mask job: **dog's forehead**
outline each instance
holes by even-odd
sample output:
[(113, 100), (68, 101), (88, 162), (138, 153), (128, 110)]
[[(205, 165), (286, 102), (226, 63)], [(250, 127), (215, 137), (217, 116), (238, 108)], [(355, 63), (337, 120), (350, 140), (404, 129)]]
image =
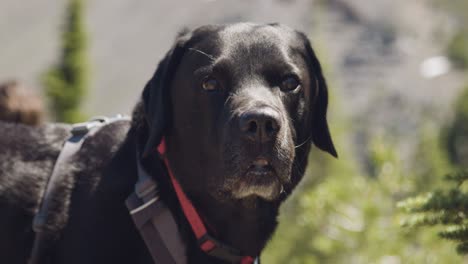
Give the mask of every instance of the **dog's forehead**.
[(304, 49), (303, 41), (298, 37), (298, 33), (292, 29), (285, 26), (274, 24), (264, 25), (260, 25), (249, 23), (241, 23), (226, 26), (206, 28), (199, 30), (200, 33), (193, 36), (198, 39), (196, 45), (206, 52), (215, 57), (225, 57), (236, 56), (251, 51), (276, 54), (289, 54), (293, 50), (302, 52)]
[(280, 26), (272, 25), (258, 25), (246, 23), (242, 23), (229, 26), (223, 29), (219, 32), (219, 36), (228, 43), (245, 43), (268, 42), (272, 43), (277, 42), (290, 42), (292, 35), (294, 31), (288, 28)]

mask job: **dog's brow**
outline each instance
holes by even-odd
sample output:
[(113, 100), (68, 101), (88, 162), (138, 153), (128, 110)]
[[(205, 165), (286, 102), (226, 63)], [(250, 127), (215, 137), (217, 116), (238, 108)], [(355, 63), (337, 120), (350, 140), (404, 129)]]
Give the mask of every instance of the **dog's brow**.
[(207, 57), (212, 61), (215, 61), (215, 58), (213, 56), (206, 53), (200, 50), (193, 48), (188, 48), (189, 50), (197, 52)]

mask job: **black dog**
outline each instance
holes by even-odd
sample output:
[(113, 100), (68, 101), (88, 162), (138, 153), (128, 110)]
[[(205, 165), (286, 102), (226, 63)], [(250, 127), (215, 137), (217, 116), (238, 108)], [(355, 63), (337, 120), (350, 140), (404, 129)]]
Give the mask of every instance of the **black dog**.
[[(279, 206), (303, 177), (312, 141), (319, 148), (336, 156), (326, 119), (327, 105), (327, 89), (320, 65), (305, 35), (280, 25), (233, 24), (235, 25), (206, 26), (180, 34), (173, 47), (159, 64), (158, 69), (143, 91), (142, 100), (135, 108), (131, 122), (117, 122), (103, 128), (94, 136), (85, 141), (77, 158), (63, 173), (70, 176), (62, 184), (64, 196), (56, 198), (57, 208), (68, 208), (54, 212), (54, 225), (49, 227), (57, 232), (49, 257), (50, 263), (153, 263), (149, 254), (123, 203), (133, 190), (136, 180), (136, 152), (143, 153), (138, 157), (146, 170), (161, 184), (161, 196), (173, 213), (187, 246), (188, 263), (225, 263), (217, 259), (206, 255), (199, 248), (178, 203), (162, 162), (155, 151), (163, 136), (167, 144), (167, 156), (171, 167), (181, 186), (218, 240), (239, 250), (245, 255), (258, 256), (274, 230)], [(27, 263), (35, 234), (31, 229), (31, 221), (38, 208), (44, 188), (63, 143), (70, 135), (68, 125), (49, 125), (37, 128), (8, 124), (0, 124), (0, 263)]]

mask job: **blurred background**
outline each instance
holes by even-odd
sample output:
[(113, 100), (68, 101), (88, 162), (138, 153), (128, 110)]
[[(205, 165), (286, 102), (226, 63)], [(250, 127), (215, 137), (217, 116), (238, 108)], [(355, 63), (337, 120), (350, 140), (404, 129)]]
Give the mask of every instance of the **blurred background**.
[[(0, 83), (15, 80), (42, 98), (48, 106), (46, 119), (50, 121), (77, 122), (95, 115), (129, 114), (143, 88), (180, 29), (204, 24), (246, 21), (261, 22), (280, 22), (307, 33), (325, 70), (331, 93), (329, 121), (340, 157), (337, 161), (316, 150), (311, 153), (310, 165), (304, 180), (295, 193), (282, 208), (279, 228), (263, 255), (263, 263), (468, 263), (463, 254), (468, 248), (468, 226), (464, 216), (468, 211), (468, 197), (462, 188), (463, 173), (454, 186), (444, 180), (444, 175), (460, 172), (468, 163), (468, 0), (191, 0), (183, 1), (117, 0), (71, 1), (57, 0), (24, 2), (13, 0), (0, 0)], [(440, 206), (440, 197), (432, 201), (439, 202), (439, 207), (429, 207), (429, 196), (434, 193), (455, 192), (461, 197), (451, 209)], [(417, 203), (408, 204), (407, 197), (420, 197)], [(452, 196), (445, 197), (448, 205), (453, 205)], [(426, 225), (445, 225), (440, 227), (416, 228)], [(457, 230), (447, 237), (442, 233)], [(441, 236), (456, 242), (441, 240)]]

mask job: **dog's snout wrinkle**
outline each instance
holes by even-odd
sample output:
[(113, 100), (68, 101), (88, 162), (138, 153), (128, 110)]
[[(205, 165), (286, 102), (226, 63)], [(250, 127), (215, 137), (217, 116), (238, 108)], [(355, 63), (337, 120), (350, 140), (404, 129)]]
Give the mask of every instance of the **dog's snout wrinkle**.
[(240, 116), (239, 121), (239, 126), (241, 133), (244, 138), (257, 143), (265, 143), (273, 140), (276, 138), (277, 134), (281, 127), (281, 120), (278, 113), (272, 109), (268, 108), (262, 108), (245, 112)]

